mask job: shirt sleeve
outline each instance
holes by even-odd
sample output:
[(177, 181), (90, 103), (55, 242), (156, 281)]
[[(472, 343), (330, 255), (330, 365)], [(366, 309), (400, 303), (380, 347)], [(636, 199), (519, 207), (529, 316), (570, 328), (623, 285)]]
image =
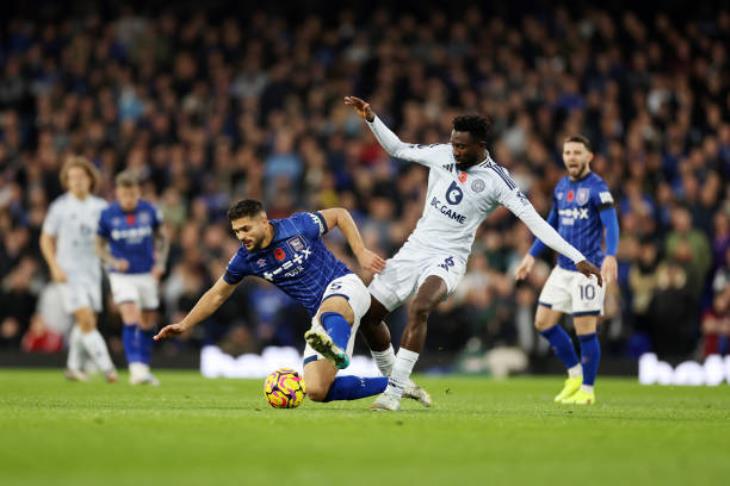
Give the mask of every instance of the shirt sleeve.
[(619, 240), (619, 226), (617, 213), (615, 207), (607, 207), (600, 211), (599, 216), (603, 225), (606, 230), (606, 254), (610, 256), (615, 256), (617, 251)]
[(593, 187), (592, 186), (591, 191), (590, 200), (592, 205), (594, 205), (599, 212), (607, 208), (614, 206), (614, 200), (605, 182), (602, 181)]
[(490, 166), (492, 185), (493, 183), (493, 196), (496, 203), (504, 206), (512, 212), (516, 217), (520, 218), (523, 212), (531, 209), (534, 211), (531, 203), (519, 189), (516, 182), (511, 178), (509, 174), (504, 168), (497, 166)]
[(557, 231), (540, 216), (534, 208), (530, 205), (529, 209), (522, 212), (519, 217), (528, 227), (535, 236), (546, 245), (557, 252), (565, 256), (575, 263), (577, 263), (586, 259), (580, 252), (561, 237)]
[(296, 213), (292, 218), (299, 231), (306, 237), (312, 240), (318, 239), (328, 232), (327, 224), (324, 218), (320, 212), (302, 212), (300, 213)]
[(156, 229), (160, 227), (163, 223), (164, 221), (164, 217), (162, 212), (160, 208), (153, 205), (151, 205), (151, 207), (153, 215), (153, 228)]
[(97, 235), (109, 240), (111, 233), (106, 212), (107, 211), (102, 211), (100, 215), (97, 227)]
[[(535, 238), (535, 239), (528, 253), (534, 257), (537, 257), (545, 250), (546, 246), (539, 238)], [(557, 205), (553, 204), (547, 218), (546, 222), (553, 228), (557, 229), (559, 220), (557, 212), (556, 206)]]
[(423, 145), (406, 143), (400, 140), (397, 135), (390, 130), (380, 118), (376, 116), (372, 122), (367, 122), (368, 126), (379, 143), (390, 156), (400, 159), (415, 162), (428, 167), (439, 167), (444, 161), (444, 155), (450, 148), (448, 144), (441, 144)]
[(247, 267), (248, 267), (245, 257), (240, 250), (233, 255), (233, 256), (229, 261), (225, 272), (223, 276), (224, 281), (230, 285), (236, 285), (246, 276), (251, 274)]
[(58, 234), (62, 221), (61, 209), (59, 203), (52, 203), (49, 208), (48, 213), (43, 223), (42, 232), (52, 236), (56, 236)]

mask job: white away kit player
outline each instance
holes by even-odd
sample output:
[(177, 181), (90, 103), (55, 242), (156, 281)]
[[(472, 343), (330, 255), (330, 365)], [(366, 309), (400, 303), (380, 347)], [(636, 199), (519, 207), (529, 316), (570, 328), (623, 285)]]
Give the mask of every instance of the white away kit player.
[(427, 196), (422, 216), (413, 232), (398, 253), (386, 262), (385, 270), (374, 278), (369, 287), (373, 300), (361, 326), (376, 326), (389, 313), (413, 296), (408, 312), (408, 320), (397, 356), (394, 361), (388, 386), (371, 407), (377, 410), (398, 410), (403, 391), (425, 342), (427, 317), (436, 305), (453, 292), (463, 276), (477, 228), (492, 211), (501, 205), (506, 207), (527, 226), (545, 244), (574, 262), (579, 272), (601, 278), (599, 270), (577, 250), (563, 239), (535, 210), (506, 171), (492, 159), (486, 149), (489, 121), (481, 116), (459, 116), (454, 119), (450, 144), (415, 145), (402, 142), (375, 114), (367, 102), (355, 97), (345, 97), (345, 103), (354, 108), (367, 124), (380, 144), (392, 157), (419, 163), (429, 168)]
[(102, 270), (100, 261), (95, 251), (96, 229), (100, 214), (108, 203), (92, 194), (97, 185), (98, 175), (94, 166), (83, 157), (71, 157), (63, 166), (60, 177), (62, 185), (68, 191), (52, 203), (43, 225), (40, 243), (42, 253), (49, 267), (52, 280), (61, 284), (65, 311), (73, 315), (75, 322), (68, 340), (69, 349), (66, 374), (70, 380), (87, 381), (87, 376), (82, 369), (87, 357), (103, 372), (108, 382), (116, 382), (117, 374), (111, 359), (104, 339), (98, 331), (96, 313), (102, 310)]

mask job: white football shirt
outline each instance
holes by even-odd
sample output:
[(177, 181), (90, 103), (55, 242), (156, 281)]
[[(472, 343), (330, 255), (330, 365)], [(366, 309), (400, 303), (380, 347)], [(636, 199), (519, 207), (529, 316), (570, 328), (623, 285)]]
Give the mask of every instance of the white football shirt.
[(557, 232), (538, 215), (529, 201), (521, 192), (506, 170), (493, 161), (488, 154), (483, 162), (463, 171), (458, 170), (450, 144), (419, 145), (403, 143), (377, 116), (368, 125), (379, 142), (390, 155), (396, 158), (416, 162), (429, 168), (427, 195), (423, 213), (405, 245), (416, 246), (421, 250), (436, 252), (456, 257), (466, 262), (470, 253), (477, 229), (484, 219), (500, 205), (505, 206), (528, 226), (532, 232), (550, 247), (577, 262), (585, 259), (582, 254), (562, 239)]
[(68, 192), (55, 200), (50, 206), (49, 211), (44, 222), (42, 231), (56, 238), (56, 259), (70, 280), (81, 278), (101, 280), (101, 264), (95, 248), (97, 227), (101, 212), (107, 207), (107, 202), (101, 198), (90, 195), (82, 201)]

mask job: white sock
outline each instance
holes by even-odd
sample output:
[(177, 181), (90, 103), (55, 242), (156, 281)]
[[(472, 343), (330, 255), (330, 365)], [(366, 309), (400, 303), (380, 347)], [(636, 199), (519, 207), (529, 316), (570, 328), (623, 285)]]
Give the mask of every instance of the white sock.
[(396, 356), (392, 344), (387, 349), (383, 351), (379, 351), (371, 350), (371, 354), (376, 363), (376, 364), (382, 375), (387, 377), (391, 374), (394, 364), (396, 360)]
[(105, 341), (99, 332), (95, 328), (92, 332), (83, 334), (81, 340), (85, 349), (93, 361), (102, 372), (107, 373), (114, 370), (114, 366), (111, 360)]
[(143, 363), (135, 362), (129, 364), (130, 379), (134, 380), (146, 378), (150, 373), (150, 369), (148, 365)]
[(569, 378), (575, 378), (582, 377), (582, 367), (580, 363), (579, 363), (573, 367), (568, 369), (568, 372)]
[(594, 386), (592, 385), (586, 385), (584, 384), (580, 386), (582, 390), (583, 391), (587, 393), (593, 393), (594, 391)]
[(410, 380), (410, 376), (420, 354), (401, 347), (398, 352), (385, 393), (392, 394), (401, 397), (404, 389)]
[(79, 327), (74, 324), (68, 339), (68, 347), (67, 368), (76, 371), (83, 371), (83, 356), (84, 352), (83, 345), (81, 341), (82, 333)]

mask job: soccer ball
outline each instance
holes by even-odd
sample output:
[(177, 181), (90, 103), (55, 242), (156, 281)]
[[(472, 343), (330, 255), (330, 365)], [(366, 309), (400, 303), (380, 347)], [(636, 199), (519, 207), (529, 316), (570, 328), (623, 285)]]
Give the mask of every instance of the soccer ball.
[(283, 368), (275, 371), (268, 376), (264, 383), (264, 394), (266, 399), (271, 406), (275, 408), (297, 408), (303, 401), (305, 393), (305, 384), (298, 372), (292, 369)]

